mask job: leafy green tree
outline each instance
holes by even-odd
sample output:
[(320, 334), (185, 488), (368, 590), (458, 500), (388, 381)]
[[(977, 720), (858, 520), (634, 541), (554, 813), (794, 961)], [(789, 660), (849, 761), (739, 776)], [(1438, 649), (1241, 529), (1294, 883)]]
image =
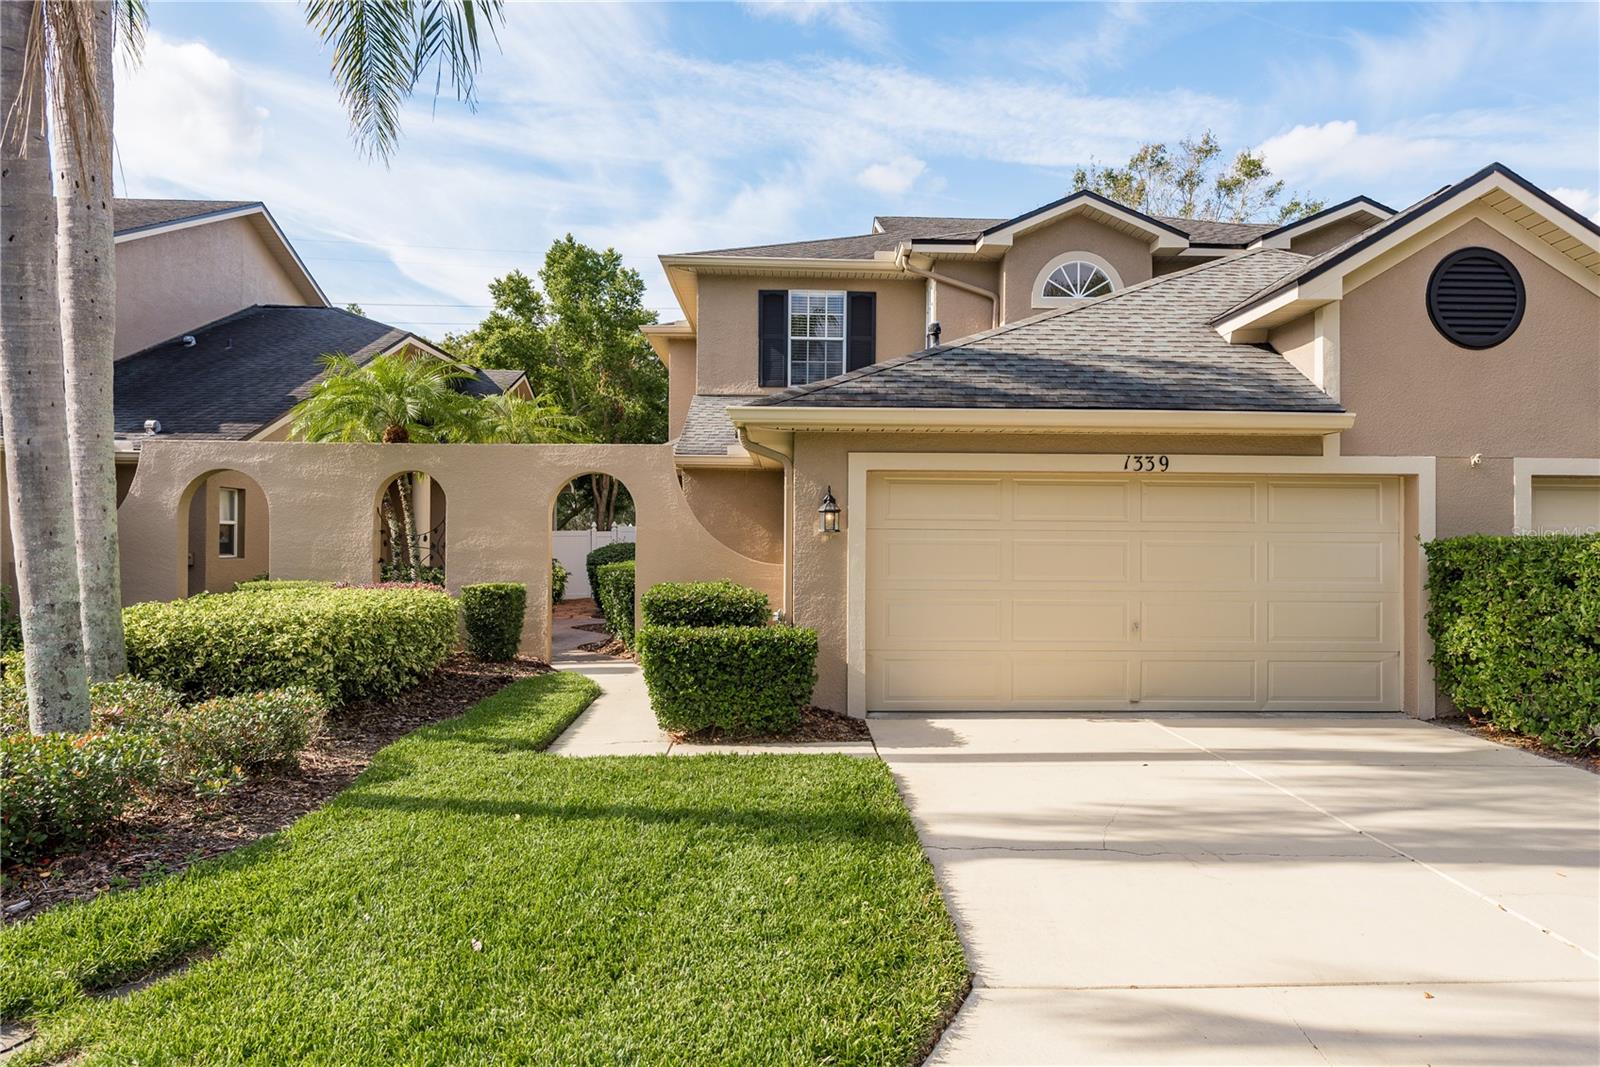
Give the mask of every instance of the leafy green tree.
[(1074, 190), (1087, 189), (1148, 214), (1238, 222), (1269, 218), (1281, 224), (1314, 214), (1323, 208), (1326, 201), (1294, 195), (1284, 202), (1285, 181), (1274, 180), (1263, 153), (1242, 149), (1225, 165), (1221, 165), (1222, 147), (1209, 129), (1198, 138), (1183, 138), (1172, 149), (1165, 143), (1144, 143), (1123, 167), (1105, 167), (1094, 164), (1076, 169), (1073, 181)]
[[(657, 317), (643, 305), (644, 283), (638, 272), (626, 267), (616, 249), (597, 250), (567, 235), (550, 246), (536, 282), (518, 270), (497, 279), (489, 286), (495, 309), (478, 327), (465, 334), (446, 337), (444, 345), (472, 365), (523, 370), (535, 394), (548, 398), (575, 419), (580, 439), (610, 443), (664, 441), (667, 422), (667, 372), (638, 330)], [(616, 518), (620, 487), (611, 477), (596, 473), (587, 479), (596, 526), (608, 530)]]

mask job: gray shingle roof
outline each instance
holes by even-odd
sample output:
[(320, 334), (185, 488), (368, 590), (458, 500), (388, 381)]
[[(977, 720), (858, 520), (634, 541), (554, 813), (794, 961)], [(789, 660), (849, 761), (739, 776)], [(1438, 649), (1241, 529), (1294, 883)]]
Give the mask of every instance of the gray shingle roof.
[(893, 251), (899, 241), (905, 238), (905, 234), (868, 234), (862, 235), (684, 253), (686, 255), (708, 256), (837, 259), (872, 259), (875, 253), (881, 251)]
[(259, 205), (258, 201), (118, 198), (113, 201), (113, 215), (115, 231), (120, 234), (136, 230), (235, 209)]
[(1158, 215), (1153, 217), (1186, 233), (1192, 242), (1200, 244), (1213, 244), (1243, 247), (1260, 236), (1277, 228), (1275, 223), (1231, 222)]
[(114, 372), (114, 421), (117, 434), (141, 434), (146, 419), (160, 420), (163, 435), (242, 441), (284, 416), (323, 375), (322, 354), (341, 352), (363, 362), (411, 335), (405, 331), (334, 308), (271, 305), (251, 307), (191, 332), (197, 343), (188, 348), (176, 337), (117, 361)]
[(759, 400), (765, 395), (716, 395), (696, 394), (691, 400), (684, 426), (675, 444), (674, 453), (680, 456), (725, 456), (729, 447), (738, 444), (737, 432), (726, 414), (728, 407), (747, 404)]
[(826, 407), (897, 407), (1004, 409), (1114, 409), (1339, 412), (1342, 407), (1266, 346), (1230, 345), (1207, 322), (1243, 295), (1297, 269), (1307, 258), (1287, 251), (1260, 248), (1151, 280), (1081, 305), (1056, 310), (945, 345), (807, 386), (751, 400), (751, 404)]
[(506, 393), (527, 376), (524, 371), (512, 369), (473, 368), (473, 377), (462, 382), (460, 387), (462, 391), (474, 396), (491, 396)]

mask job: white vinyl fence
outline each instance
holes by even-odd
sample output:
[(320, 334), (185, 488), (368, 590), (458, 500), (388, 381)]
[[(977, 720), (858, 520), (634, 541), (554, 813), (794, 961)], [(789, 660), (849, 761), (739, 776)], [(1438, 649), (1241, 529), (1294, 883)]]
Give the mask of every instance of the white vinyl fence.
[(552, 549), (554, 556), (569, 573), (564, 595), (568, 599), (592, 597), (593, 593), (589, 585), (585, 561), (588, 553), (599, 547), (616, 542), (637, 542), (637, 529), (633, 526), (618, 526), (609, 531), (599, 531), (594, 529), (553, 531), (552, 536)]

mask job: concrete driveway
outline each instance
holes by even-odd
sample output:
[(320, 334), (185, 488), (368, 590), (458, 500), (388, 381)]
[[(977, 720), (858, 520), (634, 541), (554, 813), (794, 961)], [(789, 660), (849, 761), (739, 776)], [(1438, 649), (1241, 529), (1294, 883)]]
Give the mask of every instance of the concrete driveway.
[(945, 715), (872, 718), (877, 748), (896, 774), (967, 947), (976, 988), (929, 1062), (956, 1064), (1600, 1064), (1600, 776), (1435, 726), (1396, 716), (1154, 716), (1142, 717)]

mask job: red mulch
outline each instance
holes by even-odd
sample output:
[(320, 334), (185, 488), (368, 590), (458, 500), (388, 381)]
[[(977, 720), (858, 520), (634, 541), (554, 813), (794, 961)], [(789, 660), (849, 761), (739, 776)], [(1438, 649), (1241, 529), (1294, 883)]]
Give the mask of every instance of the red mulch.
[(865, 720), (851, 717), (826, 709), (810, 706), (802, 710), (801, 724), (792, 732), (777, 734), (760, 733), (752, 734), (731, 734), (718, 727), (710, 727), (692, 733), (671, 735), (676, 743), (695, 745), (782, 743), (824, 743), (870, 741), (871, 736)]
[(1489, 722), (1470, 716), (1462, 718), (1451, 718), (1434, 720), (1440, 725), (1474, 735), (1499, 744), (1524, 750), (1551, 760), (1565, 763), (1600, 775), (1600, 752), (1576, 755), (1566, 753), (1545, 744), (1538, 739), (1499, 729)]
[[(301, 756), (299, 766), (253, 778), (219, 799), (165, 792), (143, 797), (125, 817), (116, 835), (77, 854), (58, 857), (39, 867), (7, 867), (4, 871), (5, 922), (23, 920), (61, 902), (91, 898), (111, 889), (139, 884), (141, 878), (175, 873), (200, 860), (236, 849), (281, 829), (318, 807), (346, 786), (367, 766), (376, 750), (423, 726), (456, 716), (516, 679), (550, 672), (551, 668), (541, 661), (523, 658), (506, 663), (486, 663), (459, 652), (432, 678), (389, 701), (353, 704), (335, 713), (324, 732)], [(12, 913), (10, 907), (25, 900), (32, 903)]]
[(591, 598), (574, 598), (560, 601), (554, 605), (552, 613), (554, 619), (586, 618), (597, 617), (601, 614), (595, 601)]

